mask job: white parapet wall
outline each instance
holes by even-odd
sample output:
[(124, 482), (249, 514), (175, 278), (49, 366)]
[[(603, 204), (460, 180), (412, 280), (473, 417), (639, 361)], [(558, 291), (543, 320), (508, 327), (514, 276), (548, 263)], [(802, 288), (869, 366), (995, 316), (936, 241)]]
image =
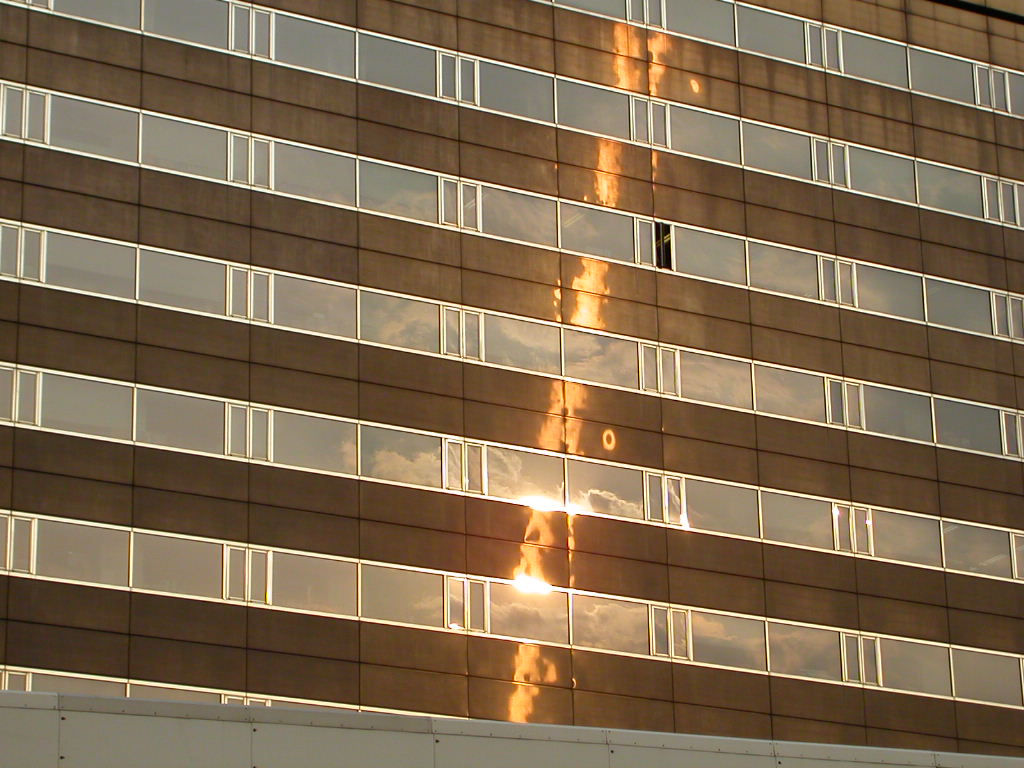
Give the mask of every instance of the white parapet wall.
[(322, 767), (423, 768), (772, 768), (1024, 768), (1024, 759), (935, 752), (728, 738), (565, 726), (531, 725), (435, 717), (255, 706), (192, 704), (37, 693), (0, 692), (0, 767), (7, 768), (318, 768)]

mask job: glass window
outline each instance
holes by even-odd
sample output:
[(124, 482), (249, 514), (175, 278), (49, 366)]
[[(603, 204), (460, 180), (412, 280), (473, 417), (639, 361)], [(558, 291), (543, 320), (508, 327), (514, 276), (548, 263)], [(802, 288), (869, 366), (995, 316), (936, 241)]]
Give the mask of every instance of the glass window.
[(554, 85), (551, 77), (482, 61), (479, 65), (479, 102), (481, 106), (503, 112), (549, 122), (554, 122)]
[(440, 324), (438, 307), (432, 303), (364, 291), (360, 298), (361, 327), (359, 332), (364, 340), (428, 352), (438, 352), (440, 341)]
[(51, 232), (46, 237), (46, 283), (125, 298), (135, 298), (135, 271), (136, 249), (132, 247)]
[(875, 509), (872, 513), (872, 522), (874, 553), (877, 557), (899, 561), (938, 566), (942, 565), (939, 523), (936, 519), (896, 513)]
[(768, 622), (768, 634), (772, 672), (831, 680), (842, 680), (839, 632), (772, 622)]
[(359, 79), (391, 87), (430, 95), (434, 95), (436, 90), (436, 53), (430, 49), (393, 40), (378, 37), (360, 32), (358, 42)]
[(221, 698), (220, 693), (211, 693), (152, 685), (145, 685), (133, 682), (130, 685), (130, 696), (133, 698), (168, 701), (177, 701), (221, 704)]
[(281, 14), (275, 14), (274, 58), (279, 61), (322, 72), (348, 77), (355, 76), (355, 35), (353, 31)]
[(752, 408), (751, 372), (749, 363), (697, 353), (682, 351), (680, 355), (680, 373), (682, 384), (682, 396), (703, 402), (707, 402), (743, 408)]
[(821, 376), (758, 365), (755, 365), (756, 410), (768, 413), (821, 422), (826, 421), (823, 380)]
[(575, 594), (572, 601), (573, 643), (580, 646), (642, 654), (649, 654), (648, 608), (646, 604)]
[(361, 617), (388, 620), (428, 626), (443, 626), (443, 577), (439, 575), (363, 564), (361, 568)]
[(623, 0), (560, 0), (561, 4), (581, 9), (595, 12), (619, 18), (625, 18), (624, 5)]
[(568, 459), (568, 499), (570, 504), (582, 511), (592, 512), (636, 519), (644, 519), (644, 504), (643, 473), (638, 470)]
[(218, 401), (144, 389), (137, 390), (136, 403), (137, 416), (136, 439), (141, 442), (218, 454), (224, 452), (224, 404)]
[(37, 526), (36, 572), (42, 576), (122, 586), (128, 586), (128, 569), (129, 535), (127, 531), (39, 519)]
[(355, 160), (350, 157), (279, 142), (274, 142), (274, 189), (283, 192), (322, 201), (351, 205), (355, 204)]
[(87, 696), (125, 697), (125, 683), (59, 675), (42, 674), (37, 672), (32, 672), (32, 691), (37, 692), (44, 692)]
[(273, 605), (351, 616), (357, 615), (356, 596), (356, 567), (354, 563), (322, 558), (277, 552), (273, 553), (272, 581)]
[(709, 482), (687, 478), (685, 482), (686, 517), (687, 526), (697, 529), (742, 535), (756, 538), (760, 536), (758, 513), (757, 490), (719, 483)]
[(515, 584), (494, 583), (490, 587), (490, 631), (495, 634), (555, 643), (568, 643), (568, 606), (566, 593), (555, 591), (528, 591), (521, 589)]
[(809, 179), (812, 177), (811, 168), (810, 138), (799, 134), (746, 122), (743, 127), (744, 161), (750, 167), (777, 173)]
[(737, 9), (738, 44), (740, 48), (802, 63), (805, 62), (804, 23), (800, 20), (763, 11), (740, 4)]
[(675, 256), (675, 269), (682, 273), (743, 285), (747, 284), (745, 247), (744, 240), (675, 225), (673, 233)]
[(761, 510), (763, 522), (763, 535), (765, 539), (781, 542), (800, 544), (829, 550), (833, 549), (832, 507), (829, 502), (783, 494), (761, 491)]
[(669, 30), (696, 37), (731, 45), (735, 42), (733, 4), (722, 0), (665, 0), (666, 26)]
[(225, 314), (226, 273), (224, 264), (142, 249), (139, 258), (139, 299), (167, 306), (171, 306), (216, 314)]
[(375, 478), (432, 487), (441, 487), (441, 438), (420, 434), (363, 425), (360, 432), (361, 474)]
[(843, 71), (851, 75), (903, 87), (908, 86), (907, 61), (906, 49), (903, 45), (860, 35), (846, 31), (842, 31)]
[(557, 225), (556, 204), (554, 200), (493, 188), (482, 184), (481, 189), (481, 230), (487, 234), (554, 247), (557, 243)]
[(929, 322), (985, 333), (992, 333), (991, 296), (990, 291), (926, 277), (927, 310)]
[(970, 62), (956, 59), (922, 50), (910, 48), (911, 87), (917, 91), (973, 104), (975, 99), (973, 68)]
[(760, 620), (692, 611), (691, 618), (693, 641), (693, 657), (695, 661), (747, 669), (766, 670), (767, 661), (764, 622)]
[(949, 649), (942, 647), (904, 641), (881, 638), (882, 679), (885, 687), (941, 695), (951, 695), (950, 662)]
[(42, 391), (40, 405), (40, 426), (92, 435), (124, 439), (132, 439), (132, 387), (62, 376), (47, 373), (42, 375)]
[(1006, 577), (1013, 577), (1009, 533), (1004, 531), (948, 521), (943, 521), (942, 526), (946, 567), (957, 570)]
[(754, 287), (777, 291), (781, 293), (815, 299), (819, 298), (817, 258), (814, 254), (752, 242), (749, 245), (750, 275), (750, 284)]
[(957, 170), (918, 161), (917, 166), (918, 180), (921, 204), (962, 214), (981, 217), (983, 214), (981, 177), (974, 173)]
[(633, 262), (635, 258), (633, 236), (633, 218), (627, 215), (610, 211), (584, 207), (562, 202), (560, 206), (561, 238), (562, 249), (603, 256), (623, 261)]
[(924, 318), (921, 277), (858, 263), (857, 268), (857, 302), (859, 307), (888, 314), (920, 320)]
[(133, 162), (138, 160), (138, 134), (139, 118), (137, 113), (121, 109), (55, 95), (50, 100), (50, 143), (55, 146)]
[(140, 28), (140, 5), (139, 0), (53, 0), (52, 6), (55, 11), (72, 15), (83, 17), (102, 22), (136, 29)]
[(637, 389), (639, 380), (639, 367), (636, 342), (613, 338), (574, 330), (566, 329), (564, 333), (565, 375), (587, 381), (621, 386)]
[[(0, 419), (6, 420), (10, 420), (12, 416), (13, 384), (13, 371), (5, 368), (0, 368)], [(0, 523), (1, 528), (3, 523)]]
[(351, 423), (275, 410), (273, 437), (273, 462), (282, 464), (352, 474), (356, 473), (356, 425)]
[(215, 543), (135, 532), (133, 540), (132, 569), (132, 586), (136, 588), (149, 589), (172, 593), (213, 597), (222, 597), (222, 546)]
[(914, 162), (912, 160), (858, 147), (850, 146), (847, 151), (850, 170), (850, 184), (853, 189), (868, 193), (910, 202), (916, 202)]
[(1020, 658), (953, 648), (952, 659), (955, 683), (955, 693), (957, 697), (1018, 706), (1022, 705), (1020, 666)]
[(999, 411), (994, 408), (935, 398), (936, 441), (940, 444), (997, 454), (1002, 454), (1002, 443)]
[(150, 115), (142, 115), (142, 162), (149, 165), (217, 179), (225, 179), (227, 174), (227, 131)]
[(199, 44), (222, 48), (227, 47), (228, 25), (228, 4), (217, 0), (145, 0), (145, 14), (144, 27), (146, 31)]
[(351, 288), (281, 275), (274, 275), (274, 324), (287, 327), (320, 332), (347, 338), (356, 338), (356, 291)]
[(918, 440), (932, 441), (931, 406), (930, 399), (923, 395), (877, 387), (865, 384), (862, 388), (864, 402), (865, 428), (870, 431)]
[(557, 93), (557, 118), (559, 124), (603, 135), (630, 139), (629, 95), (605, 89), (559, 79), (556, 83)]
[(359, 206), (372, 210), (429, 222), (438, 222), (437, 177), (432, 174), (409, 170), (360, 159), (359, 164)]
[(486, 446), (487, 468), (487, 491), (489, 495), (543, 508), (562, 508), (564, 504), (563, 476), (564, 460), (560, 457), (492, 446)]
[[(684, 107), (671, 106), (671, 148), (699, 156), (729, 162), (740, 163), (740, 122), (736, 119)], [(721, 4), (721, 0), (714, 1)]]
[(560, 353), (561, 333), (558, 327), (495, 315), (485, 314), (484, 319), (484, 359), (488, 362), (548, 373), (559, 374), (561, 367)]

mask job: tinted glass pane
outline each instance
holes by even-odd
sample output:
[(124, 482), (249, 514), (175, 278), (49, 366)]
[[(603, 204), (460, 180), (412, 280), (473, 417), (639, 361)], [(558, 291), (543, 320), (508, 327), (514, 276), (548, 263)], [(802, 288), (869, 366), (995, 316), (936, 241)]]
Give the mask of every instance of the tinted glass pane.
[(747, 166), (777, 173), (811, 179), (810, 137), (750, 123), (743, 126), (744, 160)]
[(145, 685), (133, 682), (130, 686), (130, 696), (134, 698), (154, 700), (192, 702), (221, 704), (221, 694), (157, 686)]
[(560, 355), (561, 334), (558, 327), (545, 325), (496, 315), (484, 315), (485, 342), (484, 347), (484, 359), (489, 362), (548, 373), (559, 373), (561, 368)]
[(734, 667), (766, 670), (766, 652), (764, 623), (760, 620), (706, 613), (694, 611), (691, 615), (693, 642), (693, 658), (697, 661)]
[(750, 363), (683, 351), (680, 355), (680, 366), (682, 386), (682, 396), (704, 402), (708, 402), (744, 408), (752, 408), (752, 395)]
[(273, 462), (289, 465), (352, 474), (356, 473), (356, 436), (357, 428), (355, 424), (280, 411), (275, 411), (274, 416), (273, 445)]
[(625, 11), (624, 0), (560, 0), (561, 4), (585, 10), (591, 11), (621, 18), (625, 18)]
[(558, 124), (564, 125), (608, 136), (630, 139), (629, 98), (626, 94), (559, 79), (556, 83), (557, 97)]
[(356, 290), (349, 288), (308, 280), (278, 275), (274, 277), (274, 324), (294, 328), (315, 331), (348, 338), (356, 338)]
[(129, 535), (127, 531), (66, 523), (39, 519), (37, 531), (37, 574), (44, 576), (123, 586), (128, 585), (128, 565)]
[(523, 591), (516, 586), (493, 582), (490, 589), (491, 609), (491, 633), (531, 639), (547, 642), (568, 643), (568, 606), (566, 593), (560, 592), (539, 593)]
[(649, 653), (648, 626), (648, 608), (646, 604), (581, 595), (575, 595), (573, 599), (573, 644), (589, 647), (643, 654)]
[(936, 424), (936, 441), (940, 444), (997, 454), (1002, 454), (1002, 442), (1000, 426), (1000, 415), (997, 409), (936, 398), (934, 403)]
[(367, 565), (362, 565), (361, 570), (361, 615), (365, 617), (430, 626), (443, 626), (443, 577), (439, 575)]
[(1009, 534), (1005, 531), (945, 521), (942, 525), (946, 568), (958, 570), (1012, 578), (1012, 567)]
[(686, 516), (689, 526), (697, 529), (736, 534), (755, 538), (760, 536), (758, 519), (757, 492), (752, 489), (702, 481), (688, 478), (685, 482)]
[(561, 235), (561, 248), (631, 262), (635, 260), (633, 242), (633, 217), (609, 211), (582, 207), (563, 202), (560, 207)]
[(639, 367), (637, 355), (637, 346), (635, 342), (567, 329), (564, 334), (565, 356), (565, 375), (589, 381), (634, 388), (638, 388), (639, 376)]
[(910, 48), (911, 85), (914, 90), (973, 104), (975, 99), (973, 72), (973, 68), (970, 62), (960, 60), (916, 49)]
[(487, 62), (479, 62), (479, 102), (481, 106), (504, 112), (549, 122), (554, 121), (554, 85), (551, 77), (523, 71)]
[(675, 225), (673, 233), (675, 249), (675, 269), (682, 273), (743, 285), (747, 283), (745, 248), (743, 240), (701, 231)]
[(940, 647), (883, 638), (880, 639), (883, 683), (886, 687), (942, 695), (952, 694), (949, 663), (949, 649)]
[(667, 29), (705, 39), (730, 44), (735, 42), (733, 8), (732, 3), (715, 0), (666, 0), (665, 7)]
[(800, 544), (831, 550), (833, 546), (832, 508), (830, 502), (782, 494), (761, 492), (761, 507), (763, 523), (763, 537), (768, 540)]
[(1022, 704), (1020, 669), (1020, 662), (1018, 658), (957, 649), (952, 649), (952, 656), (956, 693), (958, 697), (1018, 706)]
[[(738, 120), (697, 110), (673, 106), (671, 110), (671, 145), (673, 149), (701, 156), (734, 163), (740, 163), (740, 124)], [(714, 0), (720, 4), (721, 0)]]
[(136, 393), (137, 424), (136, 439), (142, 442), (212, 453), (224, 453), (224, 405), (217, 401), (141, 389)]
[(73, 677), (69, 676), (43, 674), (36, 672), (32, 674), (32, 691), (89, 696), (125, 697), (125, 683)]
[(318, 200), (351, 205), (355, 204), (355, 162), (353, 158), (282, 143), (274, 142), (274, 189), (284, 192)]
[(360, 298), (361, 325), (360, 330), (363, 339), (370, 341), (429, 352), (438, 352), (440, 340), (439, 310), (435, 304), (364, 291)]
[(916, 201), (914, 164), (912, 160), (856, 147), (849, 147), (847, 155), (850, 168), (850, 183), (853, 188), (860, 191), (910, 202)]
[(929, 322), (985, 333), (992, 333), (991, 297), (989, 291), (948, 282), (926, 278), (927, 308)]
[(562, 508), (564, 504), (563, 477), (564, 460), (559, 457), (491, 446), (487, 446), (487, 494), (542, 508)]
[(313, 70), (345, 76), (353, 76), (355, 69), (355, 32), (276, 13), (275, 18), (274, 58), (279, 61), (308, 68)]
[(761, 11), (741, 4), (737, 9), (738, 46), (744, 49), (803, 63), (805, 59), (804, 34), (803, 23), (799, 20)]
[(768, 622), (768, 631), (771, 665), (771, 670), (778, 673), (833, 680), (842, 680), (839, 632)]
[(360, 34), (358, 43), (359, 47), (359, 77), (364, 80), (396, 88), (432, 95), (436, 89), (436, 55), (433, 50), (396, 41), (381, 38), (366, 34)]
[(924, 319), (921, 277), (860, 264), (857, 268), (857, 303), (861, 308), (914, 319)]
[(40, 415), (40, 424), (45, 427), (87, 434), (131, 440), (132, 420), (132, 391), (130, 387), (56, 375), (43, 373)]
[(98, 21), (137, 29), (140, 25), (140, 0), (53, 0), (52, 6), (56, 11), (87, 18)]
[(142, 115), (142, 163), (212, 178), (225, 179), (227, 170), (227, 133), (222, 130), (149, 115)]
[(755, 365), (756, 410), (769, 413), (821, 422), (825, 421), (825, 411), (824, 390), (822, 377), (815, 375)]
[(438, 221), (437, 177), (433, 175), (372, 162), (360, 161), (359, 170), (359, 205), (368, 209), (424, 221), (434, 222)]
[(223, 315), (225, 311), (225, 267), (221, 264), (143, 249), (140, 253), (139, 270), (139, 300), (170, 306)]
[(916, 394), (864, 385), (862, 389), (864, 401), (865, 426), (868, 430), (885, 434), (927, 441), (932, 441), (931, 408), (929, 398)]
[(46, 237), (46, 283), (127, 298), (135, 298), (135, 249), (131, 247), (51, 232)]
[(360, 432), (361, 474), (375, 478), (398, 481), (417, 485), (441, 487), (441, 440), (436, 437), (376, 427), (362, 426)]
[(356, 565), (352, 563), (306, 556), (275, 552), (273, 556), (273, 575), (272, 592), (274, 604), (293, 608), (353, 616), (357, 614), (356, 599)]
[(938, 520), (910, 515), (903, 515), (874, 509), (872, 516), (874, 550), (877, 557), (906, 562), (912, 562), (930, 565), (941, 565), (941, 550)]
[(144, 27), (148, 31), (178, 39), (221, 48), (227, 47), (228, 23), (228, 4), (217, 0), (146, 0)]
[(55, 95), (51, 99), (50, 143), (58, 147), (92, 153), (107, 157), (130, 161), (138, 160), (138, 115), (133, 112)]
[(521, 241), (551, 246), (557, 245), (556, 205), (554, 200), (481, 186), (481, 202), (482, 232)]
[(174, 593), (214, 597), (222, 597), (222, 546), (214, 543), (140, 533), (135, 533), (134, 539), (133, 557), (132, 561), (133, 575), (132, 583), (134, 587)]
[(983, 215), (982, 203), (981, 180), (977, 174), (951, 169), (918, 161), (918, 179), (921, 204), (945, 210), (979, 217)]
[(636, 519), (644, 519), (643, 472), (636, 470), (569, 459), (568, 464), (568, 495), (569, 503), (580, 510)]
[[(13, 373), (10, 369), (0, 368), (0, 419), (9, 420), (12, 416), (13, 380)], [(0, 523), (1, 528), (3, 523)]]
[(894, 85), (906, 87), (908, 83), (906, 48), (898, 44), (867, 37), (844, 31), (842, 35), (843, 59), (843, 70), (848, 74)]
[(750, 274), (750, 286), (781, 292), (785, 294), (817, 299), (819, 298), (817, 257), (813, 254), (751, 242), (749, 246)]

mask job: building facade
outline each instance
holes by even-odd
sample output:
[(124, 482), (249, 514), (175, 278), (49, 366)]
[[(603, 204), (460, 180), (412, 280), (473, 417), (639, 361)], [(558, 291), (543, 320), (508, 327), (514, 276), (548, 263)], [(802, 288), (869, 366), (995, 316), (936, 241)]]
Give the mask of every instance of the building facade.
[(0, 665), (4, 689), (349, 709), (1005, 755), (1024, 755), (1024, 377), (1024, 74), (1024, 18), (1013, 3), (928, 0), (264, 0), (3, 0), (0, 5)]

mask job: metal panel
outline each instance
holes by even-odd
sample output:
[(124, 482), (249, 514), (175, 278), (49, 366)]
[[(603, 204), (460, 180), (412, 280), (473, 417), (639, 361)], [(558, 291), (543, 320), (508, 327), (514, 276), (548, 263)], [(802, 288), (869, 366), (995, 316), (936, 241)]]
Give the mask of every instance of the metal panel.
[(437, 735), (435, 745), (436, 768), (478, 768), (483, 765), (489, 768), (521, 768), (526, 765), (532, 768), (608, 768), (608, 749), (605, 743), (586, 743), (514, 738), (479, 737), (448, 735)]
[(783, 768), (820, 768), (823, 764), (833, 768), (869, 768), (869, 766), (886, 766), (886, 768), (914, 768), (920, 766), (934, 767), (934, 753), (914, 750), (874, 748), (826, 744), (814, 744), (795, 742), (775, 742), (775, 749), (778, 760), (777, 765)]
[(392, 730), (363, 730), (293, 725), (254, 723), (252, 738), (252, 765), (262, 768), (335, 768), (342, 765), (348, 768), (433, 768), (433, 737), (429, 734), (405, 733)]
[[(777, 768), (776, 759), (768, 755), (739, 754), (727, 751), (719, 752), (687, 751), (650, 747), (622, 746), (612, 746), (609, 764), (610, 768), (636, 768), (641, 765), (645, 768), (679, 768), (684, 765), (700, 766), (700, 768)], [(834, 768), (830, 762), (829, 768)]]
[(58, 734), (60, 723), (60, 715), (56, 708), (57, 697), (45, 694), (35, 694), (32, 698), (49, 700), (33, 702), (34, 706), (13, 706), (7, 702), (13, 697), (5, 695), (0, 699), (0, 765), (22, 768), (56, 768), (60, 763)]

